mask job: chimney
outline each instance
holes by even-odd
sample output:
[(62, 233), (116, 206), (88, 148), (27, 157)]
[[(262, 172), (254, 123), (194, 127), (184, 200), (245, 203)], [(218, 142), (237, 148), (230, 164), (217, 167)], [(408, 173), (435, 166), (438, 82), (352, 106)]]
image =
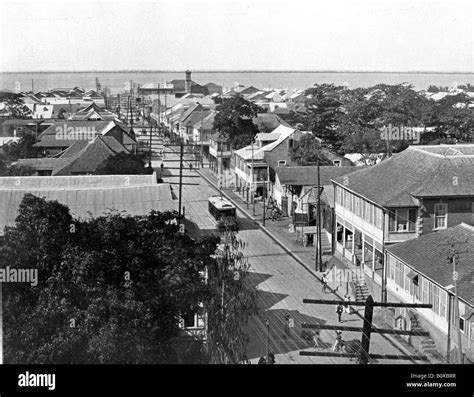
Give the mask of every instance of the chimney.
[(187, 93), (191, 93), (191, 72), (190, 70), (186, 70), (185, 75), (186, 76), (185, 81), (185, 92)]

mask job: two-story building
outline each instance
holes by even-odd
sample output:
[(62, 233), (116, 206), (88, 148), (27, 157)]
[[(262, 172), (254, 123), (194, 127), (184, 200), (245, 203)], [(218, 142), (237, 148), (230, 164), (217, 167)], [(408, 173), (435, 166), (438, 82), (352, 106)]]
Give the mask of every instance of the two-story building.
[[(431, 304), (432, 308), (396, 309), (394, 327), (405, 329), (412, 329), (418, 326), (428, 330), (434, 343), (433, 347), (451, 362), (457, 363), (459, 350), (458, 337), (460, 335), (464, 363), (474, 363), (474, 280), (473, 271), (474, 249), (474, 227), (461, 222), (461, 224), (421, 236), (415, 239), (388, 246), (386, 252), (387, 295), (389, 301), (401, 301), (409, 303), (420, 303)], [(456, 302), (453, 275), (454, 269), (457, 275), (458, 308)], [(451, 245), (455, 249), (456, 257), (454, 263), (450, 252)], [(421, 341), (415, 341), (416, 337), (411, 337), (413, 346), (419, 345)]]
[(458, 145), (412, 146), (377, 165), (362, 169), (333, 180), (335, 192), (336, 236), (336, 253), (349, 262), (361, 266), (366, 274), (367, 285), (372, 289), (376, 300), (387, 300), (387, 270), (384, 258), (385, 249), (392, 244), (409, 240), (431, 233), (464, 223), (472, 225), (474, 221), (474, 144)]
[(257, 134), (255, 143), (254, 143), (234, 152), (234, 163), (235, 183), (237, 190), (243, 194), (247, 194), (245, 190), (249, 190), (250, 197), (254, 195), (266, 197), (270, 188), (269, 183), (269, 164), (265, 159), (265, 155), (270, 152), (279, 150), (280, 146), (286, 147), (286, 143), (298, 130), (282, 125), (280, 125), (270, 133), (261, 133)]

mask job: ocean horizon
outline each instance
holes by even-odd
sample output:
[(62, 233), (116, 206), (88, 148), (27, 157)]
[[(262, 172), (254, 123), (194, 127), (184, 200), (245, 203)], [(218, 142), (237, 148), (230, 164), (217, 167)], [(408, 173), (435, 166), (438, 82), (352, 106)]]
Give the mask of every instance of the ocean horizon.
[[(380, 83), (389, 84), (409, 83), (417, 90), (427, 89), (429, 85), (448, 86), (464, 84), (474, 84), (474, 72), (448, 71), (382, 71), (290, 70), (192, 70), (192, 80), (203, 85), (212, 82), (227, 88), (233, 87), (236, 83), (246, 86), (254, 86), (258, 88), (299, 89), (309, 88), (315, 84), (330, 83), (337, 85), (346, 85), (351, 89), (359, 87), (369, 87)], [(0, 89), (7, 89), (11, 91), (44, 91), (54, 88), (79, 86), (85, 89), (95, 89), (96, 77), (103, 88), (108, 87), (114, 93), (124, 91), (126, 86), (130, 81), (142, 85), (148, 83), (166, 82), (176, 79), (184, 79), (184, 70), (116, 70), (112, 71), (98, 70), (86, 71), (10, 71), (0, 72)]]

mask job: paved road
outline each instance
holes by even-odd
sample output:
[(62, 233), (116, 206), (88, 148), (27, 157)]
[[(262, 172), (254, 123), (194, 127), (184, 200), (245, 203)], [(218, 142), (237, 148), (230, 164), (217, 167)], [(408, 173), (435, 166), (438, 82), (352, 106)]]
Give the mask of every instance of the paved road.
[[(259, 314), (251, 319), (248, 329), (250, 340), (247, 349), (247, 354), (252, 363), (257, 362), (259, 357), (266, 355), (267, 333), (266, 321), (269, 321), (269, 349), (275, 353), (277, 363), (327, 364), (334, 363), (340, 364), (351, 363), (349, 358), (299, 356), (301, 350), (315, 351), (316, 350), (300, 337), (302, 322), (334, 325), (338, 325), (335, 307), (326, 305), (311, 305), (302, 303), (303, 298), (326, 299), (335, 299), (334, 295), (322, 292), (320, 283), (278, 245), (239, 211), (238, 215), (243, 226), (238, 236), (247, 243), (243, 253), (249, 258), (251, 265), (249, 281), (257, 290)], [(186, 167), (183, 182), (199, 183), (199, 186), (183, 186), (182, 202), (186, 209), (186, 218), (197, 224), (200, 229), (211, 231), (215, 229), (216, 223), (207, 211), (207, 197), (216, 194), (216, 190), (202, 178), (187, 178), (188, 175), (199, 175)], [(370, 352), (381, 354), (401, 354), (400, 350), (380, 335), (372, 334)], [(335, 338), (335, 331), (323, 330), (321, 334), (323, 350), (331, 351)], [(350, 315), (344, 313), (342, 325), (362, 327), (364, 321), (355, 314)], [(289, 337), (285, 336), (284, 328), (285, 316), (288, 312), (294, 320), (295, 326), (291, 331)], [(178, 174), (179, 170), (165, 170), (164, 177), (165, 182), (178, 182), (178, 178), (169, 176)], [(344, 332), (343, 336), (346, 341), (360, 340), (360, 333)], [(379, 360), (380, 363), (410, 363), (410, 361), (390, 360)], [(179, 167), (179, 161), (165, 162), (165, 167)], [(174, 155), (168, 155), (167, 159), (179, 159)], [(173, 188), (177, 195), (179, 186), (175, 185)]]

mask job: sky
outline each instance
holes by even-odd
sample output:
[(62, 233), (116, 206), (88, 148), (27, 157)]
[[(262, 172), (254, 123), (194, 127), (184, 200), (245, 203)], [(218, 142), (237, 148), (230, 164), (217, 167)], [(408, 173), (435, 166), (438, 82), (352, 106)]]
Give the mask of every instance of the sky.
[(13, 1), (2, 2), (0, 14), (0, 71), (164, 70), (284, 70), (389, 71), (443, 71), (474, 72), (474, 0), (329, 0), (325, 1), (281, 0), (219, 0), (93, 1), (57, 1), (43, 0)]

